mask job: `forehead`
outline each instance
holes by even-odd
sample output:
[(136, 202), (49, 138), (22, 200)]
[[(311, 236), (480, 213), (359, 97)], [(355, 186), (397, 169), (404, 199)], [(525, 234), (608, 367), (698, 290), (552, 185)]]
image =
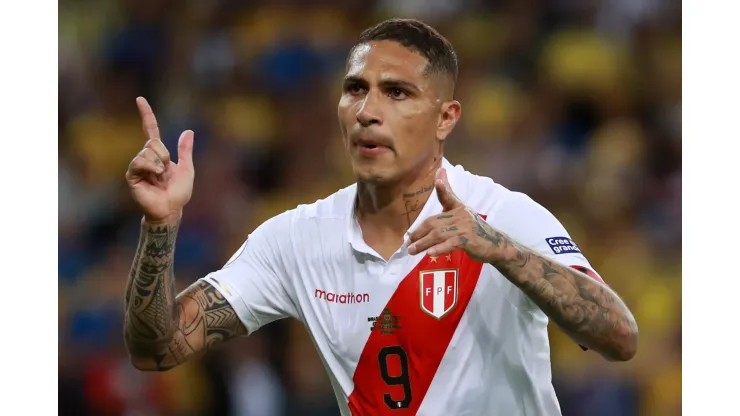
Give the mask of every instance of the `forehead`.
[(424, 75), (428, 62), (425, 57), (393, 41), (374, 41), (359, 46), (354, 50), (348, 62), (347, 75), (369, 79), (375, 78), (396, 77), (411, 80), (420, 80)]

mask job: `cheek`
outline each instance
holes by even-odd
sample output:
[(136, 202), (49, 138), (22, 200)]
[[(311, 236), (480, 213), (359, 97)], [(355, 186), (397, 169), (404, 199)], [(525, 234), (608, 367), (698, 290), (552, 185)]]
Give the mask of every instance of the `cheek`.
[(399, 133), (402, 133), (404, 137), (417, 137), (423, 125), (423, 113), (418, 106), (414, 106), (401, 104), (395, 108), (390, 113), (394, 118), (394, 123), (398, 128)]
[(345, 136), (347, 131), (355, 119), (354, 114), (351, 109), (351, 103), (347, 98), (342, 98), (339, 103), (337, 111), (338, 120), (342, 132)]
[(422, 111), (404, 113), (400, 115), (398, 121), (401, 128), (399, 136), (403, 138), (404, 148), (414, 149), (415, 153), (428, 148), (433, 148), (433, 145), (436, 140), (436, 135), (435, 120), (430, 120), (429, 115)]

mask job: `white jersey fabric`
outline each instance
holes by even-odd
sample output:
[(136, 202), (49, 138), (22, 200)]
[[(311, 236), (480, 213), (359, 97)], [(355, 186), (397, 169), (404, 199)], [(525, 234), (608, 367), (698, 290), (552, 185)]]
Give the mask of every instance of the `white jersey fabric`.
[[(547, 330), (548, 318), (536, 305), (492, 266), (475, 262), (461, 250), (447, 256), (409, 255), (406, 241), (387, 262), (365, 243), (353, 212), (357, 187), (353, 184), (322, 200), (282, 213), (259, 226), (222, 269), (202, 278), (217, 288), (233, 307), (250, 334), (272, 321), (290, 316), (304, 323), (314, 342), (328, 372), (343, 415), (463, 415), (550, 416), (562, 414), (551, 382), (550, 353)], [(547, 210), (523, 194), (511, 191), (489, 179), (472, 174), (443, 160), (452, 189), (465, 204), (484, 217), (489, 224), (546, 257), (597, 276), (559, 221)], [(410, 230), (443, 210), (434, 190)]]

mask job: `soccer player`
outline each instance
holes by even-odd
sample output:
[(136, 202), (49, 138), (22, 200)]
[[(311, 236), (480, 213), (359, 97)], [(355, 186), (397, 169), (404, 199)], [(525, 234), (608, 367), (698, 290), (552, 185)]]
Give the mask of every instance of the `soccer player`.
[(291, 316), (305, 324), (326, 367), (342, 414), (501, 415), (557, 415), (561, 413), (552, 385), (547, 326), (549, 318), (581, 346), (614, 361), (630, 360), (636, 353), (638, 330), (630, 310), (598, 275), (555, 217), (532, 199), (451, 164), (443, 156), (446, 139), (461, 116), (461, 104), (452, 98), (459, 64), (451, 44), (428, 25), (415, 20), (390, 19), (364, 31), (349, 54), (338, 113), (343, 138), (357, 181), (325, 199), (280, 214), (257, 227), (223, 268), (202, 278), (176, 296), (173, 269), (177, 230), (193, 189), (193, 131), (185, 131), (178, 140), (178, 163), (174, 163), (160, 139), (156, 118), (144, 98), (137, 99), (148, 141), (125, 175), (133, 197), (143, 211), (140, 240), (126, 291), (125, 341), (134, 366), (140, 370), (165, 371), (227, 340), (252, 333), (272, 321)]

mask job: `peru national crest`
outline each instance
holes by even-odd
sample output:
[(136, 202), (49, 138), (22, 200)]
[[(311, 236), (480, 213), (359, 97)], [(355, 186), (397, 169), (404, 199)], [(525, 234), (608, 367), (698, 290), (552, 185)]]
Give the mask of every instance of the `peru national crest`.
[(440, 319), (451, 310), (453, 309), (457, 302), (458, 286), (458, 273), (457, 269), (443, 269), (441, 270), (424, 271), (420, 272), (420, 305), (422, 310), (435, 318)]

